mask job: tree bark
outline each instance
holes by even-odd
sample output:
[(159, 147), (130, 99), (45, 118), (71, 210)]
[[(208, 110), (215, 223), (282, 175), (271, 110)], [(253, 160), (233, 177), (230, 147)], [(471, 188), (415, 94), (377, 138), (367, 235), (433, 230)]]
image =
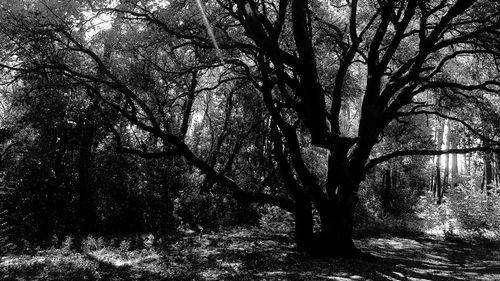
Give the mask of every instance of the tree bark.
[(312, 209), (312, 205), (309, 200), (298, 200), (296, 206), (296, 210), (294, 214), (295, 226), (295, 238), (297, 250), (307, 252), (312, 252), (314, 245), (314, 225)]
[[(341, 195), (324, 208), (319, 210), (321, 225), (321, 231), (317, 238), (315, 247), (313, 254), (322, 257), (362, 257), (363, 255), (361, 251), (356, 247), (353, 241), (353, 228), (355, 207), (358, 201), (357, 195), (353, 192), (347, 192)], [(354, 187), (344, 187), (344, 189), (351, 189)]]
[[(445, 154), (444, 156), (445, 158), (444, 163), (445, 163), (443, 180), (442, 187), (442, 197), (448, 190), (449, 185), (450, 167), (450, 154)], [(447, 150), (450, 148), (450, 121), (446, 120), (443, 134), (444, 136), (444, 149)]]
[(495, 158), (495, 186), (498, 190), (500, 179), (500, 153), (496, 153), (494, 154)]
[[(438, 198), (437, 203), (438, 205), (442, 203), (442, 191), (441, 170), (441, 157), (439, 154), (436, 158), (436, 176), (435, 185), (436, 183), (435, 192), (435, 196)], [(438, 120), (438, 130), (436, 134), (437, 136), (437, 149), (440, 150), (443, 143), (443, 136), (445, 125), (445, 123)]]
[(93, 195), (91, 175), (90, 171), (92, 163), (92, 152), (95, 130), (94, 126), (88, 118), (84, 118), (80, 124), (80, 136), (78, 152), (77, 167), (78, 176), (76, 184), (76, 188), (78, 193), (78, 202), (77, 200), (79, 219), (81, 220), (80, 229), (81, 234), (95, 233), (97, 230), (97, 217), (94, 199), (93, 200)]
[(358, 202), (358, 198), (357, 193), (361, 180), (354, 177), (365, 174), (363, 170), (353, 173), (352, 169), (360, 168), (354, 164), (349, 163), (346, 150), (339, 149), (338, 151), (330, 153), (328, 165), (328, 176), (326, 184), (328, 199), (322, 204), (316, 206), (319, 214), (321, 225), (321, 230), (319, 234), (316, 238), (313, 254), (317, 256), (328, 257), (364, 257), (363, 253), (357, 249), (353, 241), (353, 232), (355, 208)]
[(492, 187), (491, 186), (493, 182), (493, 178), (492, 153), (490, 152), (485, 152), (484, 157), (484, 178), (486, 190), (488, 195), (490, 195)]
[[(460, 179), (459, 180), (458, 163), (458, 158), (456, 153), (455, 153), (451, 155), (451, 162), (450, 164), (451, 168), (450, 187), (453, 188), (459, 183)], [(458, 146), (458, 142), (456, 129), (450, 129), (450, 135), (449, 140), (451, 149), (456, 149)]]
[(178, 223), (174, 215), (175, 208), (174, 207), (174, 192), (172, 189), (172, 182), (168, 178), (169, 173), (167, 171), (163, 171), (161, 182), (161, 186), (162, 194), (161, 194), (164, 205), (163, 222), (161, 226), (163, 233), (173, 233), (177, 227)]
[(438, 164), (436, 167), (436, 181), (435, 196), (438, 198), (437, 203), (438, 205), (442, 203), (442, 183), (440, 178), (441, 172), (440, 166)]
[(384, 169), (384, 181), (382, 189), (382, 208), (385, 213), (393, 213), (394, 211), (391, 200), (392, 181), (391, 178), (391, 170), (389, 169)]

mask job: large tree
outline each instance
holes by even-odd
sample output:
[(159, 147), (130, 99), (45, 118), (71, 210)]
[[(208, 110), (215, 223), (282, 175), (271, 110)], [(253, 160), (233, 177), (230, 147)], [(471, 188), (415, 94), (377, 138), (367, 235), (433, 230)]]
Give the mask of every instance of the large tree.
[[(499, 140), (484, 135), (467, 111), (486, 110), (494, 115), (495, 109), (487, 106), (491, 96), (498, 94), (500, 83), (498, 74), (500, 11), (499, 4), (484, 0), (386, 1), (213, 0), (200, 5), (191, 1), (102, 1), (72, 2), (64, 7), (53, 1), (6, 2), (2, 19), (2, 38), (9, 42), (10, 58), (4, 58), (3, 67), (19, 74), (17, 81), (22, 81), (24, 74), (62, 75), (97, 100), (103, 114), (124, 119), (131, 125), (124, 128), (112, 128), (120, 150), (146, 157), (181, 156), (217, 184), (226, 188), (239, 200), (272, 204), (292, 213), (295, 219), (296, 241), (299, 249), (322, 255), (356, 256), (360, 254), (353, 242), (353, 220), (359, 186), (369, 169), (391, 158), (408, 155), (435, 155), (497, 149)], [(234, 119), (226, 124), (232, 126), (244, 116), (253, 116), (250, 128), (260, 128), (270, 149), (266, 156), (272, 158), (282, 180), (270, 188), (261, 187), (269, 181), (248, 184), (233, 169), (242, 153), (252, 151), (256, 146), (246, 140), (251, 132), (232, 133), (231, 139), (220, 136), (236, 129), (221, 128), (214, 144), (228, 148), (225, 157), (199, 155), (199, 144), (192, 141), (203, 110), (200, 101), (208, 95), (219, 97), (219, 116), (231, 109)], [(376, 149), (390, 123), (401, 122), (423, 115), (433, 115), (456, 122), (484, 140), (485, 146), (455, 148), (445, 151), (423, 147), (402, 147), (382, 155)], [(140, 139), (150, 136), (160, 139), (156, 148), (142, 149)], [(321, 229), (317, 236), (313, 230), (313, 208), (320, 215)], [(462, 70), (473, 62), (483, 62), (485, 69)], [(324, 165), (318, 165), (307, 156), (314, 150)], [(127, 138), (132, 132), (140, 132), (139, 137)], [(316, 169), (325, 168), (323, 177)], [(233, 95), (239, 102), (232, 104)]]

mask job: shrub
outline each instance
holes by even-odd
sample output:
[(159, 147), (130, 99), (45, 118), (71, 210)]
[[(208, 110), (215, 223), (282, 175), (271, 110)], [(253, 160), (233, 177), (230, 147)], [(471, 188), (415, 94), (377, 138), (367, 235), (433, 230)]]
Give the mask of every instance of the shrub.
[(500, 196), (494, 194), (488, 195), (488, 194), (476, 191), (468, 186), (462, 186), (452, 189), (448, 196), (449, 206), (455, 218), (462, 229), (468, 231), (479, 233), (483, 232), (485, 230), (500, 231)]
[(102, 249), (106, 246), (102, 237), (97, 238), (97, 239), (90, 235), (87, 238), (82, 241), (82, 248), (84, 252), (88, 252), (97, 251)]
[(14, 228), (13, 230), (14, 221), (12, 217), (11, 210), (6, 203), (9, 201), (8, 196), (12, 191), (12, 189), (6, 187), (4, 180), (4, 173), (0, 172), (0, 257), (4, 254), (11, 253), (18, 249), (15, 243), (16, 242), (14, 238), (15, 237)]
[(257, 222), (258, 216), (256, 210), (250, 205), (238, 203), (234, 198), (215, 189), (213, 191), (203, 192), (191, 191), (181, 192), (179, 198), (176, 203), (176, 215), (181, 218), (182, 222), (192, 228), (201, 227), (205, 229), (216, 229), (222, 226), (248, 224), (252, 224)]
[(71, 252), (71, 251), (74, 246), (74, 238), (71, 236), (66, 236), (62, 243), (61, 248), (63, 251), (67, 252)]
[(476, 237), (481, 236), (487, 231), (500, 235), (500, 196), (493, 194), (489, 195), (478, 190), (473, 183), (469, 183), (455, 187), (449, 191), (442, 204), (436, 206), (436, 200), (430, 192), (421, 197), (418, 207), (418, 213), (424, 222), (424, 227), (426, 231), (434, 234), (443, 234), (448, 237), (461, 236), (463, 237), (468, 236)]
[(450, 219), (449, 214), (447, 211), (447, 204), (445, 201), (443, 204), (439, 205), (436, 204), (437, 199), (433, 196), (432, 192), (428, 192), (421, 196), (417, 204), (416, 211), (418, 215), (423, 221), (423, 227), (424, 231), (431, 231), (435, 229), (442, 229)]
[(121, 241), (119, 246), (118, 251), (122, 253), (122, 254), (126, 254), (131, 248), (131, 242), (128, 240), (125, 239)]
[(7, 214), (7, 210), (1, 210), (0, 208), (0, 257), (4, 254), (13, 252), (16, 248), (15, 244), (12, 243), (11, 233), (12, 227), (10, 227), (5, 218)]
[(152, 234), (147, 234), (149, 235), (145, 235), (142, 237), (143, 243), (143, 245), (145, 249), (152, 249), (154, 247), (156, 240), (155, 241), (155, 236)]
[(293, 216), (289, 213), (276, 206), (266, 206), (261, 208), (261, 216), (259, 220), (259, 224), (263, 229), (267, 231), (280, 232), (289, 232), (293, 229), (294, 223)]
[(382, 234), (396, 234), (394, 235), (421, 233), (422, 221), (415, 213), (415, 206), (418, 199), (418, 195), (419, 189), (408, 186), (400, 186), (392, 190), (391, 197), (391, 202), (395, 212), (387, 213), (383, 211), (381, 193), (379, 189), (376, 185), (376, 181), (364, 183), (358, 194), (360, 203), (356, 205), (354, 226), (356, 235), (367, 236), (376, 236)]

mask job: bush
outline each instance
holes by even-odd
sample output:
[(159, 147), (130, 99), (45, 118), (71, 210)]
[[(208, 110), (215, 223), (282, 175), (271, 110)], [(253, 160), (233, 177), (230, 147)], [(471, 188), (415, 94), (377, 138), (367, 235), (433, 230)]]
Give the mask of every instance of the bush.
[(276, 232), (292, 232), (294, 225), (294, 220), (292, 214), (281, 209), (281, 208), (274, 206), (266, 206), (261, 208), (261, 216), (259, 220), (259, 224), (265, 231)]
[(196, 191), (189, 190), (185, 192), (180, 192), (180, 196), (176, 203), (176, 216), (180, 218), (183, 223), (191, 228), (217, 229), (223, 226), (247, 224), (252, 224), (256, 223), (258, 219), (258, 215), (255, 209), (250, 205), (238, 203), (234, 198), (214, 188), (215, 190), (201, 193)]
[(359, 199), (359, 203), (356, 207), (354, 224), (355, 234), (363, 236), (375, 236), (383, 234), (390, 234), (395, 235), (421, 233), (422, 221), (415, 213), (415, 207), (418, 196), (419, 189), (405, 186), (401, 186), (396, 189), (393, 189), (391, 194), (392, 198), (391, 202), (395, 212), (387, 213), (382, 209), (382, 204), (381, 191), (375, 186), (376, 182), (371, 182), (371, 185), (365, 183), (358, 193)]
[(94, 236), (89, 235), (86, 239), (83, 239), (82, 243), (82, 247), (84, 252), (88, 252), (97, 251), (102, 249), (106, 246), (102, 237), (96, 238), (92, 237)]
[(62, 243), (61, 248), (63, 251), (67, 252), (71, 252), (74, 247), (74, 238), (72, 236), (68, 235), (69, 236), (66, 236)]
[(449, 206), (460, 227), (464, 230), (479, 233), (488, 230), (500, 232), (500, 196), (493, 194), (489, 195), (474, 190), (468, 186), (463, 186), (463, 185), (452, 190), (448, 196)]
[(0, 257), (4, 254), (11, 253), (15, 251), (17, 247), (14, 243), (13, 234), (13, 229), (9, 209), (6, 208), (4, 202), (6, 202), (6, 196), (9, 191), (3, 184), (3, 176), (4, 175), (0, 174)]
[(496, 236), (500, 236), (500, 196), (494, 194), (488, 195), (477, 190), (472, 183), (455, 187), (449, 191), (442, 204), (436, 206), (436, 200), (430, 192), (422, 196), (418, 205), (418, 211), (419, 215), (424, 221), (424, 227), (426, 231), (435, 234), (443, 234), (447, 236), (464, 236), (481, 237), (487, 232), (491, 232)]
[(424, 231), (428, 232), (443, 231), (443, 229), (449, 220), (449, 211), (447, 211), (447, 204), (446, 202), (440, 205), (436, 205), (437, 198), (433, 196), (432, 192), (428, 192), (421, 196), (417, 205), (416, 211), (418, 215), (423, 221), (423, 227)]

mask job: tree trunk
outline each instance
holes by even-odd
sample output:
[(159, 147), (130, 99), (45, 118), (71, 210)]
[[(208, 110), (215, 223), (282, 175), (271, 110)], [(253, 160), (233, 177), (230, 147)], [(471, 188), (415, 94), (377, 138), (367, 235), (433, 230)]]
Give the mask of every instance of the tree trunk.
[(486, 175), (485, 177), (486, 170), (483, 170), (483, 173), (481, 179), (480, 189), (481, 193), (483, 193), (485, 188), (485, 179)]
[(161, 194), (164, 205), (163, 221), (161, 224), (161, 232), (167, 234), (175, 232), (178, 224), (175, 218), (174, 213), (175, 210), (174, 205), (174, 195), (172, 191), (172, 183), (168, 179), (168, 173), (164, 170), (161, 182), (161, 186), (162, 194)]
[(491, 153), (486, 153), (485, 162), (485, 170), (486, 180), (486, 184), (489, 185), (493, 182), (492, 161)]
[(77, 200), (80, 223), (80, 230), (81, 234), (87, 234), (96, 232), (97, 228), (97, 216), (93, 196), (93, 191), (91, 185), (91, 175), (90, 170), (92, 163), (92, 149), (94, 138), (95, 129), (89, 120), (83, 120), (81, 123), (79, 149), (77, 164), (77, 168), (78, 176), (76, 184), (76, 188), (78, 193), (78, 202)]
[[(444, 169), (444, 173), (442, 187), (442, 196), (447, 192), (448, 192), (449, 185), (450, 167), (450, 154), (445, 154), (445, 158), (444, 163), (445, 164)], [(444, 137), (444, 149), (446, 150), (450, 148), (450, 131), (451, 133), (450, 126), (451, 126), (448, 120), (446, 120), (445, 124), (445, 128), (443, 133)]]
[(467, 153), (465, 156), (465, 165), (464, 170), (465, 168), (464, 174), (468, 176), (469, 178), (472, 175), (471, 170), (471, 157), (472, 159), (471, 153)]
[(353, 240), (353, 227), (355, 207), (358, 201), (357, 195), (353, 192), (348, 193), (340, 196), (328, 206), (320, 210), (321, 231), (317, 238), (314, 253), (316, 256), (325, 257), (363, 257), (362, 252), (355, 247)]
[(442, 203), (442, 185), (440, 177), (441, 171), (440, 172), (440, 167), (438, 164), (436, 167), (436, 195), (438, 199), (437, 202), (438, 205)]
[[(436, 158), (436, 176), (435, 185), (436, 183), (435, 192), (435, 196), (438, 198), (437, 203), (438, 205), (442, 203), (442, 191), (441, 170), (441, 157), (439, 154)], [(439, 119), (438, 121), (438, 131), (436, 132), (437, 144), (437, 149), (440, 150), (442, 146), (443, 142), (443, 135), (445, 127), (445, 122), (439, 123)]]
[[(450, 164), (451, 168), (450, 187), (453, 188), (458, 185), (459, 181), (460, 181), (459, 177), (458, 166), (458, 158), (456, 153), (455, 153), (451, 155), (451, 162)], [(449, 140), (451, 149), (456, 149), (458, 146), (458, 142), (456, 129), (450, 129), (450, 135)]]
[(498, 189), (500, 181), (500, 153), (495, 153), (495, 187)]
[(392, 183), (391, 176), (391, 170), (389, 169), (384, 169), (384, 183), (382, 189), (382, 208), (385, 213), (393, 213), (394, 209), (392, 205), (391, 198)]
[(311, 203), (307, 200), (301, 200), (297, 202), (297, 206), (296, 211), (294, 215), (295, 225), (295, 238), (297, 249), (300, 251), (309, 252), (313, 252), (314, 244), (314, 223), (313, 218), (312, 207)]
[(490, 195), (492, 187), (493, 179), (493, 173), (492, 168), (493, 170), (492, 163), (492, 153), (490, 152), (485, 152), (484, 157), (484, 173), (486, 190), (488, 195)]
[[(364, 254), (357, 249), (353, 241), (353, 231), (355, 207), (358, 202), (357, 192), (359, 185), (358, 181), (350, 175), (350, 171), (347, 165), (346, 153), (330, 153), (328, 165), (328, 176), (326, 186), (328, 196), (321, 199), (311, 200), (310, 196), (298, 196), (294, 199), (298, 206), (295, 218), (297, 227), (296, 234), (297, 245), (299, 249), (308, 249), (313, 256), (324, 257), (372, 258), (370, 255)], [(312, 207), (312, 201), (318, 212), (321, 225), (320, 233), (314, 234), (314, 239), (310, 240), (313, 235), (313, 222), (311, 213)], [(302, 200), (307, 199), (307, 204)], [(313, 241), (308, 243), (306, 240)]]
[(393, 168), (392, 170), (391, 168), (391, 179), (392, 177), (391, 189), (397, 188), (399, 185), (400, 179), (400, 175), (398, 171), (398, 170)]

